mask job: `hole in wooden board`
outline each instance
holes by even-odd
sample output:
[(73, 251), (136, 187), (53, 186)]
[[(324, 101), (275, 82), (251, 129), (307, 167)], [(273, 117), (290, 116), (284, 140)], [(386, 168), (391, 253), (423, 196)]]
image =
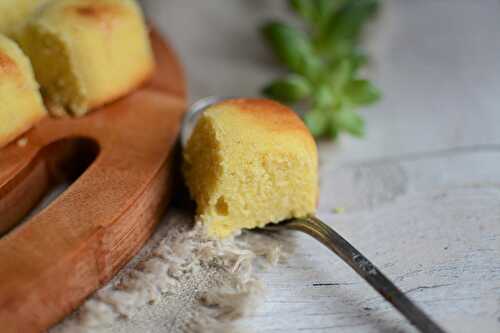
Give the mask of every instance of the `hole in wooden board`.
[(10, 182), (0, 189), (0, 236), (4, 235), (14, 228), (28, 220), (52, 202), (68, 187), (81, 176), (93, 162), (99, 154), (99, 146), (97, 142), (88, 138), (77, 137), (58, 140), (43, 148), (31, 162)]

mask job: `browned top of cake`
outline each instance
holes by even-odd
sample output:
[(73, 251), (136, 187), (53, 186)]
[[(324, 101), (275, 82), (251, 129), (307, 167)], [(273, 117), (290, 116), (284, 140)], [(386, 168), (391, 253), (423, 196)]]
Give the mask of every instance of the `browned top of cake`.
[(255, 99), (233, 99), (225, 101), (219, 104), (221, 106), (227, 105), (236, 107), (239, 112), (245, 113), (253, 118), (254, 121), (267, 128), (274, 131), (295, 131), (300, 132), (305, 135), (312, 138), (309, 131), (297, 114), (285, 106), (281, 104), (268, 99)]
[(18, 71), (17, 65), (11, 57), (4, 53), (0, 51), (0, 73), (3, 73), (12, 74)]
[(65, 9), (69, 12), (75, 13), (80, 16), (86, 18), (99, 20), (103, 20), (111, 18), (118, 16), (122, 16), (125, 12), (122, 7), (112, 4), (99, 3), (95, 2), (97, 3), (79, 4), (73, 6), (69, 6)]

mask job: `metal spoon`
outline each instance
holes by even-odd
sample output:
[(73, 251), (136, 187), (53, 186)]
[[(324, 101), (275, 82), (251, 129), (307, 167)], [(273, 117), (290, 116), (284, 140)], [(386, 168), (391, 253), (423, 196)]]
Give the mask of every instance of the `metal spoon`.
[[(331, 228), (316, 217), (311, 215), (311, 217), (299, 219), (297, 218), (284, 221), (280, 223), (267, 226), (266, 229), (272, 230), (285, 229), (297, 230), (306, 233), (322, 243), (341, 258), (345, 262), (378, 292), (382, 296), (390, 303), (418, 329), (422, 332), (442, 333), (446, 332), (438, 325), (412, 301), (397, 287), (374, 265), (361, 253), (357, 250), (346, 240)], [(205, 109), (214, 104), (222, 101), (228, 99), (227, 97), (207, 97), (196, 102), (190, 107), (183, 120), (181, 131), (181, 143), (183, 148), (185, 147), (198, 118)]]

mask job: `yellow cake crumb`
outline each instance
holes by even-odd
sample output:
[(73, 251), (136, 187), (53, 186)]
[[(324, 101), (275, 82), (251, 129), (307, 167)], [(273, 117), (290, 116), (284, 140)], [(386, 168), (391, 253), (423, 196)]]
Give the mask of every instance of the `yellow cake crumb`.
[(230, 235), (243, 228), (262, 227), (271, 222), (279, 222), (292, 217), (304, 217), (314, 213), (318, 191), (318, 159), (315, 141), (301, 120), (294, 112), (282, 105), (272, 101), (261, 99), (236, 99), (222, 102), (207, 109), (200, 118), (184, 150), (183, 171), (190, 192), (197, 204), (197, 214), (206, 225), (209, 235), (222, 238)]
[(28, 139), (26, 138), (22, 138), (17, 141), (17, 145), (20, 147), (25, 147), (28, 143)]
[(333, 209), (332, 208), (332, 212), (338, 214), (346, 213), (345, 212), (345, 208), (343, 207), (337, 207)]

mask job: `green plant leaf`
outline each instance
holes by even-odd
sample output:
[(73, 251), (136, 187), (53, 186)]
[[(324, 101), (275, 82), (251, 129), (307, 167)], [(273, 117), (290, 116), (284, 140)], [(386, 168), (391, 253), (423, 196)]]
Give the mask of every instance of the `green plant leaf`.
[(358, 48), (355, 47), (351, 52), (352, 52), (350, 56), (349, 57), (352, 64), (352, 70), (353, 76), (359, 69), (359, 68), (368, 63), (368, 57), (366, 53), (362, 50)]
[(347, 1), (344, 6), (332, 15), (320, 38), (323, 52), (332, 54), (345, 55), (355, 46), (359, 39), (361, 30), (364, 24), (376, 11), (378, 7), (378, 0), (356, 0), (354, 1)]
[(309, 22), (312, 23), (314, 22), (317, 16), (317, 9), (315, 5), (315, 1), (307, 0), (289, 0), (289, 4), (292, 9), (298, 14)]
[(299, 15), (307, 21), (312, 27), (315, 34), (322, 34), (321, 30), (327, 25), (331, 17), (335, 12), (344, 3), (349, 0), (289, 0), (289, 4), (292, 9)]
[(316, 11), (316, 17), (317, 22), (316, 24), (320, 32), (327, 26), (332, 17), (344, 4), (351, 0), (311, 0), (315, 3)]
[(330, 122), (326, 131), (325, 136), (327, 136), (332, 140), (336, 140), (339, 135), (339, 129), (332, 120)]
[(346, 85), (345, 89), (345, 93), (347, 97), (350, 102), (356, 105), (369, 105), (374, 103), (378, 101), (381, 97), (381, 93), (370, 81), (366, 80), (353, 80)]
[(294, 72), (305, 75), (309, 77), (313, 76), (319, 64), (318, 60), (316, 59), (310, 42), (303, 33), (288, 25), (280, 22), (272, 22), (263, 26), (262, 30), (262, 34), (273, 50), (280, 61), (287, 65)]
[(278, 79), (273, 81), (263, 89), (263, 94), (268, 97), (285, 103), (294, 103), (299, 101), (305, 98), (310, 96), (312, 88), (309, 82), (304, 78), (300, 76), (296, 75), (290, 75), (284, 78)]
[(336, 128), (343, 130), (349, 133), (354, 136), (358, 137), (362, 137), (364, 134), (364, 121), (362, 117), (357, 113), (351, 109), (343, 106), (339, 109), (331, 113), (332, 121)]
[(321, 86), (317, 87), (313, 93), (313, 105), (314, 109), (326, 109), (330, 108), (334, 105), (335, 101), (334, 93), (332, 89), (329, 85), (319, 85)]
[(335, 35), (336, 37), (357, 39), (364, 22), (375, 13), (378, 7), (378, 0), (356, 0), (347, 2), (336, 14), (331, 21), (328, 33)]
[(328, 137), (335, 139), (340, 133), (345, 132), (358, 137), (364, 134), (364, 121), (354, 108), (373, 103), (379, 99), (381, 94), (373, 84), (366, 80), (359, 78), (359, 69), (368, 62), (368, 56), (358, 48), (361, 32), (367, 21), (377, 9), (380, 0), (288, 0), (289, 5), (306, 23), (306, 33), (289, 25), (274, 21), (262, 27), (262, 33), (280, 61), (288, 67), (290, 74), (284, 78), (273, 81), (262, 90), (265, 95), (282, 102), (293, 103), (304, 100), (305, 105), (310, 105), (312, 109), (304, 113), (304, 120), (315, 137)]
[(343, 89), (345, 85), (349, 82), (352, 76), (353, 72), (352, 68), (352, 64), (349, 58), (344, 58), (333, 64), (333, 66), (329, 69), (329, 73), (330, 77), (329, 80), (332, 88), (336, 93), (340, 93)]
[(325, 112), (320, 109), (314, 109), (304, 115), (304, 121), (311, 133), (315, 137), (319, 137), (324, 136), (328, 128), (329, 122), (328, 116)]

